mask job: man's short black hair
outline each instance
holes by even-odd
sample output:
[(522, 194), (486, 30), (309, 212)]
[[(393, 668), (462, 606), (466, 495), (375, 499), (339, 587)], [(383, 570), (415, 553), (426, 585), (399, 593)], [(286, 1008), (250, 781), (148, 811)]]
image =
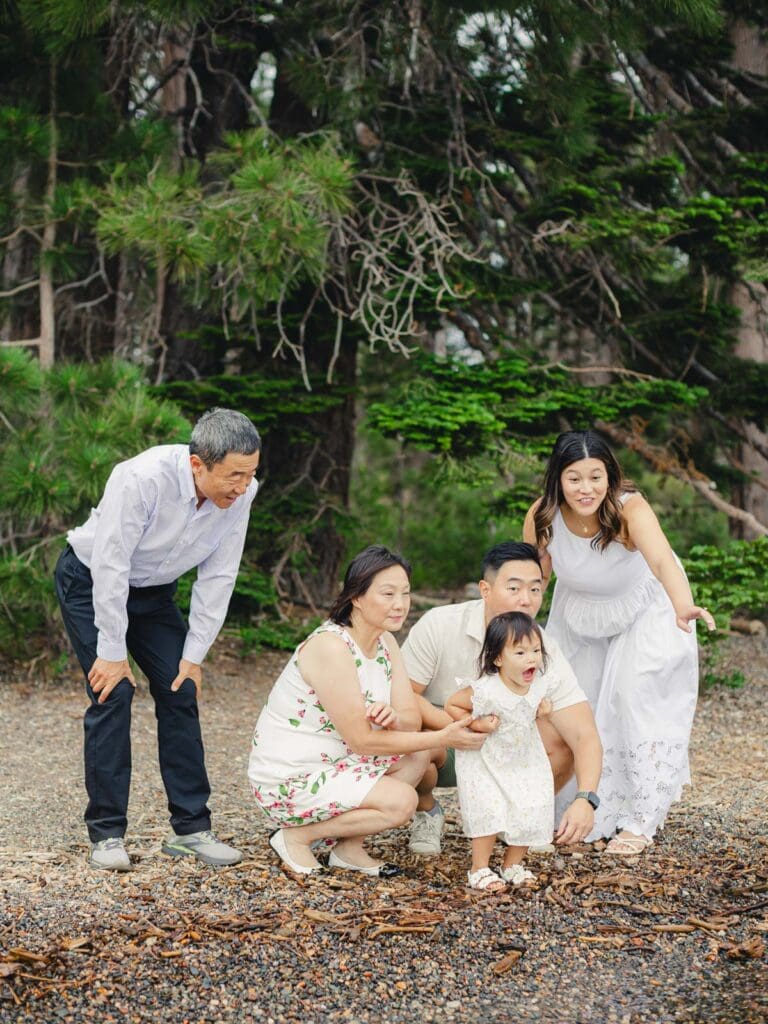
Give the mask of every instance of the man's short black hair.
[(531, 561), (541, 568), (540, 558), (537, 548), (530, 543), (507, 541), (497, 544), (486, 553), (482, 561), (482, 567), (481, 578), (492, 581), (498, 572), (505, 563), (512, 561)]

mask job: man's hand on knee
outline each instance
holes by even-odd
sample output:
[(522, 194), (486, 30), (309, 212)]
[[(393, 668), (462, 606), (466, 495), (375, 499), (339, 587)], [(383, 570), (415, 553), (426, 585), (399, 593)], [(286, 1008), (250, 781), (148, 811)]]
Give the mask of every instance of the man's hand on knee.
[(202, 670), (200, 665), (184, 659), (180, 660), (178, 673), (173, 681), (170, 688), (172, 692), (177, 692), (180, 688), (186, 679), (191, 679), (195, 685), (197, 698), (200, 698), (202, 683)]
[(98, 703), (103, 704), (109, 695), (122, 679), (127, 679), (135, 689), (135, 679), (127, 659), (119, 661), (110, 661), (97, 657), (88, 674), (88, 681), (94, 693), (100, 694)]

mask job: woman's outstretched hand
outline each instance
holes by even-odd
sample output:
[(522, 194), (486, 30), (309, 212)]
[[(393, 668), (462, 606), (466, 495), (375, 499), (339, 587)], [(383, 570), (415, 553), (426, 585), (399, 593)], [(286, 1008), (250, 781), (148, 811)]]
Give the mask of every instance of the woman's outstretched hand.
[(716, 626), (714, 618), (706, 608), (691, 605), (677, 612), (676, 621), (677, 626), (682, 630), (688, 633), (692, 632), (691, 622), (700, 619), (705, 623), (709, 631), (715, 630)]

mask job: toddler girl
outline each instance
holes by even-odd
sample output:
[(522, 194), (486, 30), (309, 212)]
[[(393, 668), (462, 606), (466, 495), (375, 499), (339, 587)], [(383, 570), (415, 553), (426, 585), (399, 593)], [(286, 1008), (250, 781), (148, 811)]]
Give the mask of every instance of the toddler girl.
[[(478, 751), (455, 751), (458, 794), (465, 834), (472, 839), (472, 865), (467, 877), (470, 888), (493, 891), (503, 889), (505, 881), (517, 886), (534, 876), (521, 865), (528, 846), (548, 844), (552, 839), (554, 810), (554, 787), (552, 770), (535, 722), (536, 716), (549, 713), (553, 708), (546, 694), (547, 684), (538, 673), (546, 659), (542, 633), (533, 620), (525, 613), (513, 612), (497, 615), (488, 625), (479, 660), (480, 679), (457, 691), (448, 701), (445, 709), (456, 721), (472, 711), (475, 718), (470, 728), (490, 734)], [(500, 876), (488, 866), (497, 836), (507, 843)]]

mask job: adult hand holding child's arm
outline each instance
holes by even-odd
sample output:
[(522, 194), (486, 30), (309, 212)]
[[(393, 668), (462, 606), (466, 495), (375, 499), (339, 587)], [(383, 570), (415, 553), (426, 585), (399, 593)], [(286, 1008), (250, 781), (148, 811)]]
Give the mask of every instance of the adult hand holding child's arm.
[[(445, 710), (455, 721), (465, 717), (472, 712), (473, 708), (472, 700), (473, 696), (473, 688), (469, 686), (459, 690), (450, 697), (445, 706)], [(499, 722), (498, 716), (493, 714), (477, 717), (473, 717), (467, 727), (475, 733), (488, 734), (493, 732), (498, 728)]]
[(548, 697), (544, 697), (540, 702), (536, 711), (536, 719), (548, 716), (552, 713), (553, 707), (553, 703)]

